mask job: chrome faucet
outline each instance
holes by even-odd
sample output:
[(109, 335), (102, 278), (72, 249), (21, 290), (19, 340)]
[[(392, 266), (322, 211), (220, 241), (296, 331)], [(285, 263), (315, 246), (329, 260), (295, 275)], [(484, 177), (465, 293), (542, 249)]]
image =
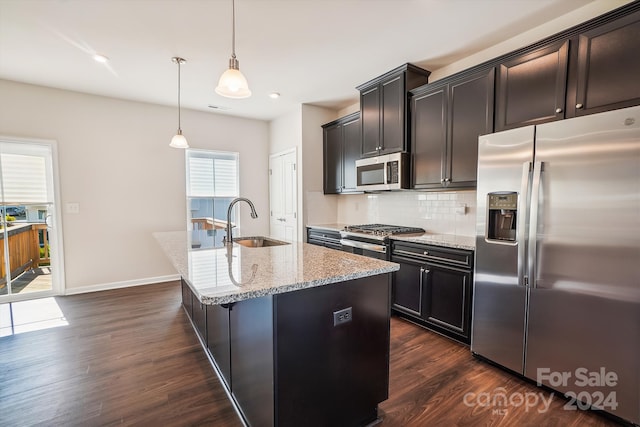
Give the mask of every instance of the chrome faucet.
[(232, 245), (233, 243), (232, 231), (231, 218), (232, 209), (236, 203), (241, 202), (239, 201), (244, 201), (248, 203), (251, 209), (251, 216), (254, 220), (258, 217), (253, 203), (247, 198), (239, 197), (231, 201), (228, 208), (227, 216), (226, 235), (223, 240), (223, 244)]

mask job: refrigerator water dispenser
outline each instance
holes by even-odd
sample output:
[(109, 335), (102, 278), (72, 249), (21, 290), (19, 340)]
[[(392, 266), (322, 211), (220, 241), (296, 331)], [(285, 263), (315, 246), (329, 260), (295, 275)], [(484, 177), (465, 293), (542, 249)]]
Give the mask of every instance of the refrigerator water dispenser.
[(496, 192), (488, 194), (488, 214), (487, 240), (491, 240), (503, 242), (516, 242), (517, 204), (518, 196), (517, 192)]

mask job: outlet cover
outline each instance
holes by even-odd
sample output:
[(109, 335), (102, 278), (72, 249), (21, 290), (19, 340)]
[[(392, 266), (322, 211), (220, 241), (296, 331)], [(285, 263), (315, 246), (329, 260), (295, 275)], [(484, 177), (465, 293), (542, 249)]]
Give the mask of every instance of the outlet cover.
[(334, 327), (339, 325), (342, 324), (350, 322), (352, 319), (352, 307), (348, 307), (348, 308), (333, 312)]

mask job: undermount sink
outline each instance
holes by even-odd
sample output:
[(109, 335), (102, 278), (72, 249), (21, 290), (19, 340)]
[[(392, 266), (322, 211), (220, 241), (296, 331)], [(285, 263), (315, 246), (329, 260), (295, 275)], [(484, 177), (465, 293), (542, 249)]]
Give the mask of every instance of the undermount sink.
[(234, 238), (233, 242), (246, 247), (256, 248), (257, 247), (266, 247), (275, 246), (288, 245), (289, 243), (261, 236), (254, 237), (244, 237)]

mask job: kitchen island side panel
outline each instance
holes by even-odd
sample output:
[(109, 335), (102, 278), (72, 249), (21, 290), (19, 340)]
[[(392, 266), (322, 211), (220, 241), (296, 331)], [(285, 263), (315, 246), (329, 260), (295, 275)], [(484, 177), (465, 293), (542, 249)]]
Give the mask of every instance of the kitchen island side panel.
[[(318, 426), (337, 425), (352, 426), (365, 425), (377, 419), (377, 405), (388, 398), (389, 360), (390, 278), (388, 273), (314, 288), (274, 296), (274, 322), (276, 326), (276, 422), (278, 426)], [(334, 326), (334, 312), (351, 308), (351, 320)]]
[(249, 426), (260, 427), (274, 426), (274, 370), (273, 347), (274, 336), (273, 323), (273, 296), (267, 296), (259, 298), (249, 299), (231, 305), (229, 313), (229, 332), (231, 347), (231, 392), (241, 411)]

